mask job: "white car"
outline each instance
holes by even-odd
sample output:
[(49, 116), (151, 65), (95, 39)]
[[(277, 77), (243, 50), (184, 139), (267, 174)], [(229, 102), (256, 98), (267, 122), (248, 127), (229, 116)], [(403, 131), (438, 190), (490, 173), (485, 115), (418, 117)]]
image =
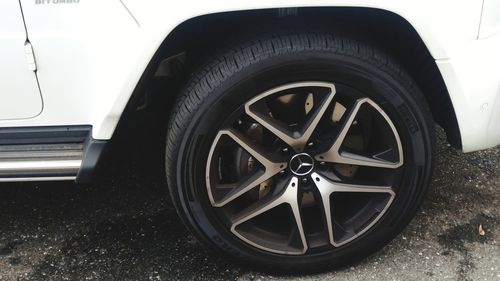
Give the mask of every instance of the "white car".
[(500, 0), (455, 1), (341, 0), (168, 1), (154, 0), (0, 0), (0, 181), (75, 180), (82, 183), (90, 180), (102, 152), (119, 124), (133, 121), (129, 113), (153, 103), (159, 97), (147, 89), (157, 79), (164, 79), (160, 94), (172, 107), (155, 112), (169, 121), (166, 141), (166, 176), (172, 199), (182, 219), (199, 240), (212, 249), (246, 263), (264, 268), (306, 271), (344, 265), (365, 257), (385, 245), (408, 224), (421, 202), (430, 180), (433, 167), (436, 123), (445, 129), (449, 143), (465, 153), (500, 145)]

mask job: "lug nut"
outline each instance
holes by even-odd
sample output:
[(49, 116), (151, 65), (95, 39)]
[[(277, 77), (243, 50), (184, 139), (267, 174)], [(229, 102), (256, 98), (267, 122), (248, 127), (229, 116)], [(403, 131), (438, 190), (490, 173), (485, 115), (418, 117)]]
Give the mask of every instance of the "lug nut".
[(326, 163), (323, 161), (321, 161), (320, 164), (322, 166), (324, 166)]
[(308, 180), (307, 178), (303, 178), (302, 181), (303, 184), (307, 184)]
[(282, 151), (283, 153), (287, 153), (288, 151), (288, 147), (287, 149), (286, 147), (282, 149)]
[(309, 147), (310, 147), (314, 146), (314, 142), (310, 142), (306, 145)]
[(285, 174), (285, 170), (281, 170), (279, 173), (280, 175), (284, 175)]

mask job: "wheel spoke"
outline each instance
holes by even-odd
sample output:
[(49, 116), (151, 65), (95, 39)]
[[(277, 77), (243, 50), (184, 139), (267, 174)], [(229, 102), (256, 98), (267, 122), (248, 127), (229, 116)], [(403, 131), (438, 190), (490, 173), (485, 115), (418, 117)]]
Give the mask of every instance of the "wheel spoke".
[(329, 183), (325, 178), (316, 173), (312, 173), (311, 176), (318, 190), (319, 190), (326, 222), (326, 227), (328, 232), (329, 240), (332, 245), (335, 245), (333, 233), (334, 231), (333, 226), (333, 222), (332, 218), (331, 209), (330, 197), (333, 192), (333, 189)]
[[(333, 234), (334, 233), (330, 199), (331, 195), (336, 192), (367, 193), (384, 193), (389, 194), (390, 198), (385, 207), (389, 206), (394, 198), (395, 194), (391, 186), (381, 186), (361, 185), (347, 184), (334, 182), (315, 172), (310, 175), (313, 178), (314, 182), (320, 193), (324, 211), (330, 243), (337, 247), (350, 241), (361, 234), (365, 230), (363, 230), (352, 238), (342, 243), (335, 242)], [(381, 210), (379, 217), (383, 214), (385, 210)]]
[[(247, 242), (255, 246), (265, 250), (282, 253), (291, 254), (304, 254), (307, 250), (307, 243), (301, 217), (300, 212), (300, 208), (298, 198), (298, 177), (292, 177), (283, 191), (277, 196), (261, 200), (242, 211), (232, 220), (231, 231), (236, 235)], [(288, 251), (279, 251), (258, 245), (252, 242), (244, 236), (237, 230), (237, 226), (283, 204), (288, 204), (292, 210), (293, 218), (298, 230), (301, 242), (303, 247), (298, 252), (291, 249)]]
[[(321, 161), (344, 164), (363, 166), (395, 169), (399, 167), (403, 164), (403, 158), (401, 142), (394, 126), (383, 110), (371, 100), (367, 98), (357, 100), (352, 108), (349, 112), (335, 140), (329, 150), (324, 153), (320, 154), (315, 157), (316, 160)], [(393, 162), (377, 158), (377, 154), (370, 157), (357, 154), (345, 151), (341, 151), (341, 147), (360, 109), (364, 104), (368, 104), (373, 107), (384, 117), (394, 133), (398, 147), (398, 151), (399, 161)]]
[(233, 140), (253, 157), (264, 167), (264, 171), (255, 173), (255, 174), (235, 184), (224, 184), (216, 185), (215, 188), (226, 189), (233, 186), (231, 191), (224, 196), (221, 200), (217, 200), (214, 198), (209, 176), (210, 174), (210, 162), (207, 166), (206, 173), (206, 182), (210, 199), (213, 206), (216, 207), (221, 207), (223, 206), (247, 192), (251, 189), (272, 177), (287, 167), (287, 162), (276, 162), (266, 157), (262, 149), (242, 134), (232, 129), (219, 131), (211, 150), (209, 156), (210, 161), (212, 161), (213, 154), (215, 146), (222, 136), (228, 136)]
[(338, 156), (334, 162), (337, 163), (353, 165), (372, 167), (387, 168), (395, 169), (401, 166), (402, 162), (392, 162), (388, 161), (360, 155), (348, 152), (341, 152)]
[[(303, 151), (305, 146), (331, 102), (336, 92), (334, 85), (330, 83), (318, 82), (304, 82), (302, 83), (295, 83), (276, 88), (264, 93), (249, 101), (245, 106), (245, 112), (263, 126), (295, 150), (299, 152)], [(309, 114), (311, 115), (306, 122), (304, 128), (299, 132), (291, 132), (277, 122), (276, 120), (269, 116), (252, 110), (251, 106), (262, 99), (272, 94), (294, 88), (299, 88), (302, 87), (316, 87), (329, 88), (330, 92), (326, 95), (318, 106)]]

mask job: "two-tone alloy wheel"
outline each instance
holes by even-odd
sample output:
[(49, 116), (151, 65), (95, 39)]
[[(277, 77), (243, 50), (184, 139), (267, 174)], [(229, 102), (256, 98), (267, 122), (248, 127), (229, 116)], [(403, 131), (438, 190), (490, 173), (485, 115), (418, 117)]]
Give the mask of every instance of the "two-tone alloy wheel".
[[(367, 231), (385, 212), (392, 202), (395, 194), (389, 181), (378, 180), (379, 173), (394, 174), (403, 162), (402, 148), (398, 134), (393, 124), (381, 108), (368, 98), (336, 97), (335, 84), (322, 82), (299, 82), (276, 87), (257, 96), (245, 104), (243, 116), (237, 116), (236, 126), (220, 130), (211, 148), (206, 168), (206, 187), (212, 206), (219, 211), (233, 233), (242, 240), (265, 251), (293, 255), (304, 254), (308, 249), (324, 247), (329, 244), (335, 247), (345, 244)], [(358, 179), (364, 173), (375, 173), (369, 185), (366, 179)], [(340, 204), (336, 207), (335, 193), (342, 193)], [(283, 204), (288, 210), (277, 211)], [(348, 112), (346, 106), (351, 108)]]
[(187, 87), (172, 119), (167, 144), (167, 175), (173, 199), (181, 216), (201, 241), (213, 248), (261, 266), (307, 270), (344, 264), (363, 257), (385, 245), (408, 223), (420, 203), (430, 178), (433, 146), (432, 125), (427, 107), (413, 81), (400, 69), (392, 69), (396, 64), (385, 57), (383, 61), (377, 60), (383, 56), (371, 47), (325, 34), (299, 34), (269, 36), (229, 50), (203, 68)]

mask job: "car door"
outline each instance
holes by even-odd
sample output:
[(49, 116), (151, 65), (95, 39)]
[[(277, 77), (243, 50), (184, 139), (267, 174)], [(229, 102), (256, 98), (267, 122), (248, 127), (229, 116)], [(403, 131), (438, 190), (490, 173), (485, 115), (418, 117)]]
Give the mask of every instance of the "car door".
[(23, 119), (37, 116), (42, 110), (42, 100), (36, 77), (36, 67), (31, 46), (27, 38), (26, 30), (24, 24), (21, 7), (18, 1), (7, 0), (9, 1), (0, 1), (0, 120), (11, 119)]

